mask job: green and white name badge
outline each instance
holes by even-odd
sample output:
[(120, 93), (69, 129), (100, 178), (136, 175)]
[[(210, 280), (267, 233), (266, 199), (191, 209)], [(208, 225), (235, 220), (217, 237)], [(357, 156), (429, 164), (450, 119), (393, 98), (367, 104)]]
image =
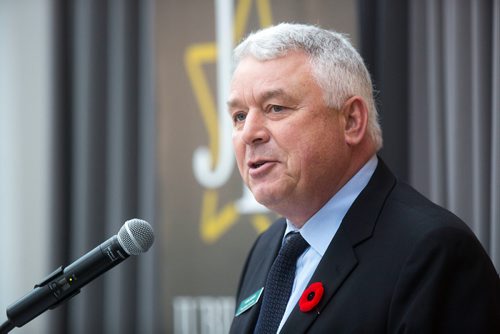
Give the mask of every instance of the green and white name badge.
[(264, 289), (264, 287), (262, 287), (250, 296), (242, 301), (239, 306), (236, 312), (235, 317), (239, 316), (240, 315), (257, 303), (261, 296)]

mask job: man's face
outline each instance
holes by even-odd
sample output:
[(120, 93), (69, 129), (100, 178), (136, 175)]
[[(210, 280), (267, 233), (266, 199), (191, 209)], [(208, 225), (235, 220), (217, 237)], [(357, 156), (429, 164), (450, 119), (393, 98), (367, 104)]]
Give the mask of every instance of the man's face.
[(341, 113), (325, 105), (322, 91), (312, 76), (310, 64), (306, 55), (299, 52), (293, 52), (284, 57), (262, 62), (250, 57), (243, 58), (234, 72), (228, 105), (233, 124), (233, 143), (239, 170), (245, 183), (250, 189), (258, 202), (290, 219), (297, 224), (301, 224), (324, 205), (328, 199), (336, 193), (344, 183), (349, 151), (344, 139), (345, 120)]

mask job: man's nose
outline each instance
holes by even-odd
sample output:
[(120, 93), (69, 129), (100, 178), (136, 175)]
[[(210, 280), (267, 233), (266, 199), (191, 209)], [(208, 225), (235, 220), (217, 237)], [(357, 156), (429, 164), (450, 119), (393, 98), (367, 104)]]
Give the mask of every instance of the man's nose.
[(268, 141), (270, 136), (267, 127), (265, 114), (264, 116), (262, 112), (255, 111), (251, 111), (247, 114), (243, 128), (242, 138), (245, 143), (249, 145), (253, 145), (266, 142)]

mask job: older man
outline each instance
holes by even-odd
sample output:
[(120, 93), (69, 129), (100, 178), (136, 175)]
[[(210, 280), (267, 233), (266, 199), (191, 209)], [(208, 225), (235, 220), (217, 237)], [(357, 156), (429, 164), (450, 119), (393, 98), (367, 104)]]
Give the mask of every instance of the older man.
[(343, 35), (316, 27), (296, 24), (281, 24), (252, 34), (235, 48), (236, 68), (233, 75), (228, 105), (233, 124), (233, 143), (239, 170), (245, 183), (259, 202), (284, 217), (273, 224), (254, 244), (244, 268), (237, 296), (237, 308), (230, 333), (406, 333), (500, 332), (500, 282), (490, 259), (468, 227), (454, 215), (429, 201), (409, 186), (397, 180), (376, 154), (382, 143), (370, 76), (360, 56)]

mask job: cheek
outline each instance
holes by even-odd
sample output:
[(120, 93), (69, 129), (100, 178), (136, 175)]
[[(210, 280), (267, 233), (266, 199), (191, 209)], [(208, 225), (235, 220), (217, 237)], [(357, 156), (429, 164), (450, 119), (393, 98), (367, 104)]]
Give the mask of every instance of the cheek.
[(331, 129), (323, 129), (319, 128), (309, 132), (309, 136), (304, 136), (300, 142), (299, 149), (296, 154), (299, 160), (300, 158), (301, 168), (306, 170), (307, 172), (318, 173), (318, 171), (328, 170), (333, 161), (336, 159), (339, 149), (341, 149), (342, 144), (337, 136), (335, 136)]

